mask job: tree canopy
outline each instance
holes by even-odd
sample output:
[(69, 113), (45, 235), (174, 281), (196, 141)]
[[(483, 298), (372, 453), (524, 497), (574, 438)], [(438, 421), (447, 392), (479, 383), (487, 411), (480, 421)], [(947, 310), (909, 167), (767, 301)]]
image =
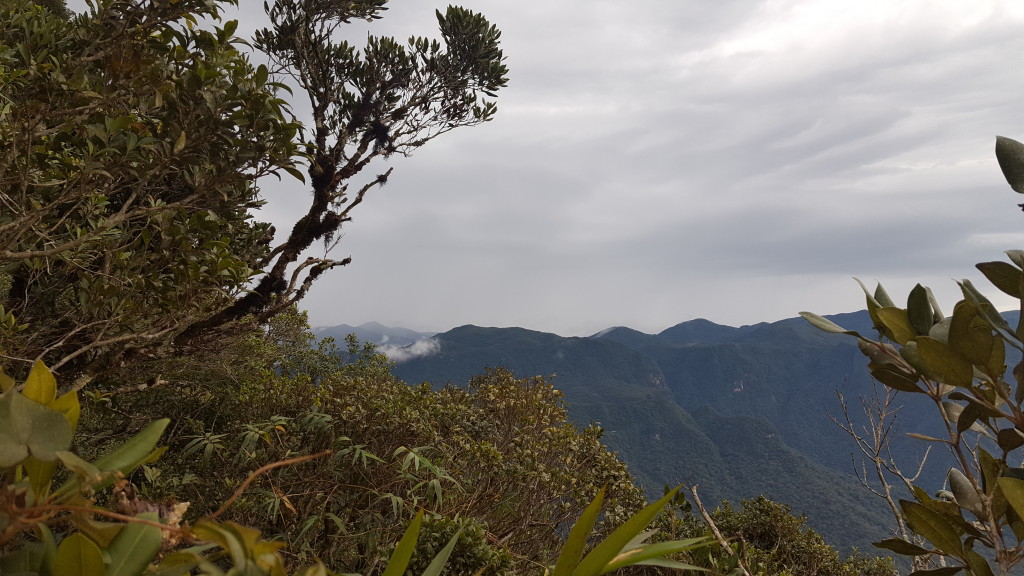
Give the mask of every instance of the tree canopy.
[[(497, 109), (491, 99), (507, 80), (497, 29), (479, 14), (455, 7), (437, 15), (442, 41), (414, 38), (405, 43), (372, 35), (362, 49), (334, 39), (340, 27), (355, 18), (375, 19), (385, 8), (385, 1), (284, 0), (267, 6), (273, 25), (259, 32), (253, 45), (235, 36), (237, 22), (221, 20), (222, 9), (233, 1), (183, 0), (171, 3), (136, 0), (95, 0), (85, 14), (70, 14), (59, 4), (18, 0), (0, 11), (0, 297), (0, 351), (5, 361), (46, 359), (57, 371), (87, 381), (111, 367), (139, 357), (177, 355), (209, 347), (245, 318), (262, 323), (302, 298), (319, 275), (350, 260), (303, 256), (316, 241), (332, 247), (340, 229), (370, 190), (385, 183), (392, 168), (358, 183), (355, 178), (376, 159), (408, 154), (444, 132), (490, 120)], [(265, 177), (301, 178), (310, 186), (309, 209), (285, 235), (256, 219)], [(287, 82), (310, 100), (312, 118), (304, 124), (291, 112)], [(261, 50), (271, 65), (253, 65), (254, 50)]]

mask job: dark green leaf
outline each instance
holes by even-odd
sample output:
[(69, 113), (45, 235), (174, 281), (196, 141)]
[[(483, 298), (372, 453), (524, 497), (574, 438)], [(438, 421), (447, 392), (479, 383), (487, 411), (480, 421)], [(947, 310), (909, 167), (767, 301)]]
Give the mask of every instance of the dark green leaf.
[(910, 374), (896, 368), (887, 366), (883, 366), (871, 369), (871, 375), (882, 384), (899, 391), (918, 393), (922, 393), (926, 392), (918, 385), (918, 380), (916, 375)]
[(983, 416), (982, 411), (976, 403), (969, 403), (961, 412), (956, 421), (957, 430), (960, 434), (975, 426), (975, 424), (979, 418)]
[(873, 546), (884, 549), (890, 550), (898, 554), (910, 556), (920, 556), (930, 553), (929, 550), (900, 538), (890, 538), (884, 540), (872, 543)]
[(918, 335), (928, 335), (933, 322), (933, 312), (929, 300), (928, 294), (926, 290), (921, 284), (917, 284), (911, 291), (908, 297), (907, 309), (908, 319), (911, 325)]
[(1021, 283), (1024, 278), (1024, 273), (1016, 267), (1008, 263), (999, 261), (979, 263), (975, 265), (995, 287), (1010, 296), (1019, 299), (1021, 298)]
[(1024, 193), (1024, 144), (1013, 139), (997, 135), (995, 151), (998, 163), (1007, 182), (1013, 190), (1019, 193)]
[(1021, 432), (1014, 428), (1007, 428), (1003, 429), (1000, 429), (997, 434), (997, 440), (1000, 448), (1005, 452), (1009, 452), (1018, 448), (1024, 445), (1024, 436)]
[(934, 511), (920, 503), (900, 499), (899, 503), (909, 526), (918, 534), (924, 537), (934, 546), (945, 554), (954, 555), (962, 555), (963, 549), (961, 535), (949, 520), (939, 513)]
[(970, 570), (971, 576), (995, 576), (987, 560), (975, 551), (973, 550), (968, 550), (966, 554), (966, 559)]

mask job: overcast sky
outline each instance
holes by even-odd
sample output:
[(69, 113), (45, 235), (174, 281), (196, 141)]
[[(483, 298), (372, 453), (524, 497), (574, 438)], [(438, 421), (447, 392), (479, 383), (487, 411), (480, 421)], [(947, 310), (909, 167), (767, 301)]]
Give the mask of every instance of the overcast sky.
[[(1003, 259), (1002, 250), (1024, 248), (1024, 216), (1015, 205), (1024, 200), (1005, 185), (992, 153), (995, 134), (1024, 139), (1024, 2), (973, 0), (756, 1), (752, 0), (464, 0), (461, 5), (483, 13), (500, 28), (511, 77), (494, 122), (444, 135), (408, 158), (392, 157), (395, 174), (356, 211), (335, 256), (353, 256), (353, 264), (322, 277), (304, 302), (314, 325), (381, 323), (437, 332), (459, 325), (519, 326), (567, 335), (587, 335), (618, 324), (653, 333), (694, 317), (735, 326), (792, 317), (803, 309), (825, 314), (863, 309), (863, 295), (853, 278), (882, 282), (899, 302), (917, 281), (932, 287), (949, 313), (959, 294), (955, 279), (969, 278), (1005, 304), (973, 268), (974, 262)], [(375, 34), (437, 37), (433, 2), (392, 0), (384, 19), (369, 27)], [(301, 185), (268, 181), (265, 216), (285, 227), (308, 197)], [(263, 3), (241, 0), (244, 24)]]

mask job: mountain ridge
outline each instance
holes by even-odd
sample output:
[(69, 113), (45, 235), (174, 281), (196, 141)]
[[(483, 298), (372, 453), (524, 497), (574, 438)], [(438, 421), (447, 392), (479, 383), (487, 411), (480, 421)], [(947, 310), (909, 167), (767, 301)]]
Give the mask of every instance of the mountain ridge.
[[(867, 549), (871, 541), (885, 538), (891, 520), (881, 500), (874, 498), (852, 473), (854, 443), (828, 416), (842, 414), (836, 395), (841, 394), (853, 404), (849, 415), (857, 427), (865, 422), (855, 401), (875, 390), (855, 339), (820, 331), (799, 317), (738, 327), (723, 326), (704, 319), (687, 320), (652, 335), (619, 325), (586, 337), (569, 337), (523, 328), (493, 328), (465, 325), (430, 336), (430, 349), (395, 364), (395, 375), (411, 384), (461, 385), (487, 368), (506, 367), (519, 377), (546, 376), (563, 392), (571, 418), (580, 426), (598, 422), (605, 430), (605, 443), (618, 453), (651, 496), (659, 496), (663, 484), (699, 485), (706, 503), (764, 496), (789, 504), (830, 541), (842, 547)], [(908, 398), (900, 430), (936, 435), (934, 415), (915, 398)], [(925, 448), (923, 443), (895, 435), (892, 441), (901, 465), (913, 469)], [(871, 335), (871, 321), (866, 310), (827, 316), (839, 325)], [(940, 458), (932, 455), (920, 484), (931, 493), (941, 488), (944, 468)]]

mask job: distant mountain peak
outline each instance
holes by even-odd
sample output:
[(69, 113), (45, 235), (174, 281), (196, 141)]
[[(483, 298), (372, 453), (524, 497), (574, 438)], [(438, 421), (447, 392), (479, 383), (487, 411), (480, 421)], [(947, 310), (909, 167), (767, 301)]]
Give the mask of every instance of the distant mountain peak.
[(359, 325), (358, 327), (362, 329), (373, 330), (390, 330), (392, 327), (387, 326), (375, 321), (371, 321)]
[(614, 326), (602, 330), (588, 337), (591, 338), (601, 338), (615, 331), (620, 330), (633, 330), (629, 328), (622, 326)]

